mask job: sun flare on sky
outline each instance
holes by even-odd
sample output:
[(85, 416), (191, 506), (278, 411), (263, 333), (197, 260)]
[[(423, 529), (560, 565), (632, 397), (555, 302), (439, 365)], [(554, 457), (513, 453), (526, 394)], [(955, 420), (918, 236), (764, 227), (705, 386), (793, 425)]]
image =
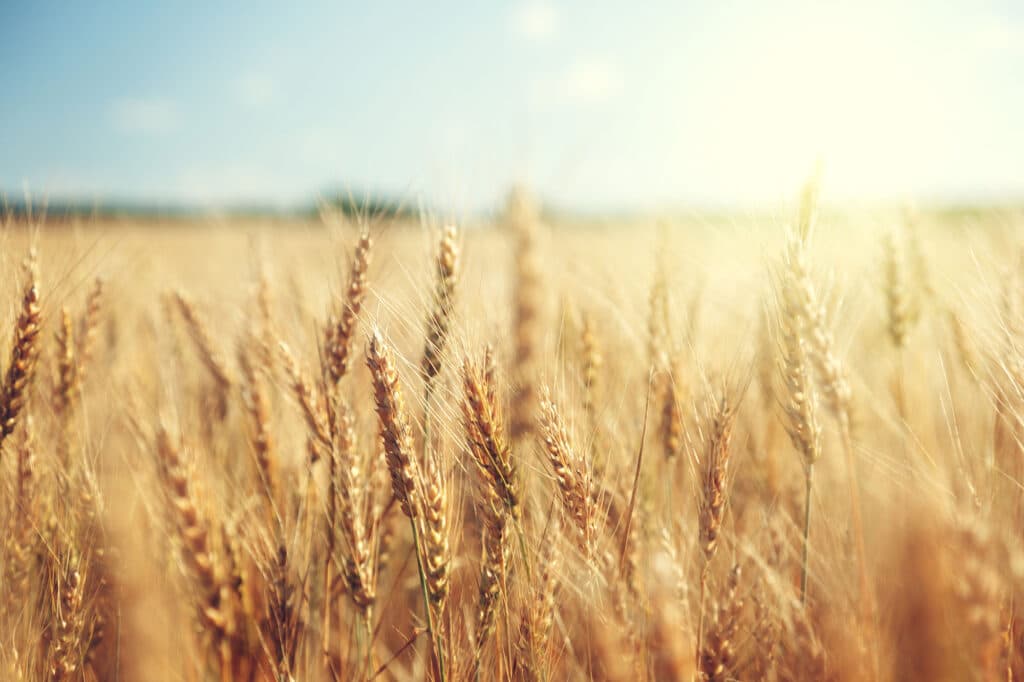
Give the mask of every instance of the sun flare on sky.
[(817, 3), (790, 14), (783, 12), (759, 22), (737, 21), (708, 66), (698, 99), (706, 94), (707, 144), (698, 147), (703, 158), (711, 160), (711, 171), (739, 197), (784, 197), (819, 162), (824, 165), (830, 194), (846, 199), (902, 199), (916, 194), (967, 193), (972, 189), (964, 164), (972, 164), (979, 177), (999, 186), (1014, 175), (1012, 162), (992, 140), (996, 129), (1003, 134), (1002, 145), (1020, 145), (1020, 134), (1004, 120), (1006, 107), (1020, 111), (1020, 96), (1003, 89), (1004, 102), (992, 105), (993, 89), (1009, 84), (1008, 67), (1021, 64), (1021, 47), (1006, 43), (999, 24), (975, 20), (957, 26), (954, 17), (936, 17), (924, 25), (919, 14), (896, 8)]

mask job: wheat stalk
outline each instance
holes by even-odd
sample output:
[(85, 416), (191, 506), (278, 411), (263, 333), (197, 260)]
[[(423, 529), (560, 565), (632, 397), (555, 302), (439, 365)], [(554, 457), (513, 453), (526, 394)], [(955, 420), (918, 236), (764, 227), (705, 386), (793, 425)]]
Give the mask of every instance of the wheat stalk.
[(489, 368), (484, 372), (467, 357), (463, 363), (463, 385), (464, 391), (463, 420), (470, 452), (478, 469), (488, 485), (514, 518), (518, 519), (520, 515), (518, 482), (509, 444), (505, 439), (497, 401), (497, 390), (494, 382), (492, 353), (489, 347), (485, 353), (484, 366)]
[(74, 335), (76, 343), (75, 354), (79, 360), (77, 370), (79, 383), (83, 380), (95, 349), (95, 340), (100, 325), (104, 293), (104, 281), (98, 277), (94, 281), (92, 289), (88, 293), (85, 304), (85, 308), (80, 317)]
[(0, 392), (0, 444), (13, 432), (18, 422), (18, 417), (24, 407), (27, 390), (33, 379), (38, 352), (38, 337), (40, 332), (41, 318), (34, 251), (25, 263), (26, 282), (23, 290), (21, 310), (15, 326), (14, 338), (10, 359)]
[(534, 414), (536, 399), (535, 359), (538, 352), (537, 343), (537, 329), (539, 313), (540, 279), (537, 249), (537, 218), (535, 208), (524, 190), (518, 189), (510, 195), (506, 209), (508, 221), (516, 241), (515, 260), (515, 283), (513, 305), (513, 339), (514, 343), (513, 376), (514, 383), (510, 416), (510, 435), (514, 443), (520, 443), (526, 440), (534, 428)]
[(572, 447), (567, 429), (556, 405), (552, 402), (549, 387), (543, 386), (540, 395), (540, 412), (541, 438), (554, 474), (564, 509), (576, 526), (580, 534), (581, 546), (588, 555), (593, 551), (592, 543), (596, 540), (596, 518), (593, 500), (593, 483), (587, 463)]
[(436, 280), (433, 300), (426, 326), (426, 339), (421, 368), (428, 397), (431, 393), (433, 384), (442, 367), (442, 356), (449, 333), (459, 266), (459, 249), (456, 241), (457, 235), (456, 227), (450, 225), (445, 228), (442, 235), (436, 260)]
[(334, 383), (338, 383), (346, 374), (350, 365), (351, 348), (355, 330), (367, 289), (367, 275), (370, 263), (372, 241), (368, 231), (364, 230), (361, 234), (353, 255), (345, 298), (341, 312), (326, 327), (324, 352), (329, 376)]
[(225, 363), (215, 345), (211, 334), (208, 328), (201, 318), (193, 303), (180, 292), (175, 292), (174, 299), (184, 320), (202, 363), (207, 368), (217, 387), (217, 407), (219, 415), (222, 419), (226, 416), (229, 403), (228, 398), (234, 383)]
[(433, 623), (430, 592), (417, 519), (423, 515), (423, 493), (415, 487), (419, 477), (413, 447), (413, 442), (404, 399), (390, 348), (384, 342), (379, 331), (375, 328), (367, 345), (366, 361), (373, 380), (375, 403), (380, 429), (380, 437), (383, 444), (392, 484), (392, 491), (403, 512), (410, 520), (428, 630), (433, 638), (434, 652), (441, 678), (445, 679), (445, 667), (440, 635)]
[[(802, 458), (805, 475), (805, 498), (802, 565), (801, 572), (801, 602), (805, 601), (807, 592), (807, 565), (809, 549), (811, 498), (814, 465), (820, 455), (820, 428), (817, 421), (817, 396), (811, 374), (808, 346), (804, 333), (807, 323), (802, 297), (801, 282), (794, 274), (797, 269), (791, 257), (787, 261), (780, 293), (779, 328), (781, 360), (779, 365), (785, 394), (784, 411), (785, 427), (794, 446)], [(791, 244), (795, 242), (798, 255), (803, 243), (791, 238)], [(788, 253), (794, 253), (792, 248)]]
[(729, 467), (731, 459), (731, 442), (736, 412), (736, 408), (723, 393), (711, 413), (703, 465), (698, 515), (699, 536), (702, 559), (699, 582), (700, 596), (698, 610), (697, 649), (697, 662), (699, 668), (702, 649), (705, 614), (705, 595), (710, 565), (717, 551), (719, 538), (728, 500)]

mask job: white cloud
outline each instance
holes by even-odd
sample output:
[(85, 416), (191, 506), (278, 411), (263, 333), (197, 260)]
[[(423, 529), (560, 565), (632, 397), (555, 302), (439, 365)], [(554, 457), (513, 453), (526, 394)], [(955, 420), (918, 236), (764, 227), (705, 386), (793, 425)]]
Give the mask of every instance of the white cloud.
[(112, 102), (110, 109), (112, 123), (119, 130), (126, 133), (155, 135), (169, 133), (178, 127), (180, 119), (175, 103), (170, 99), (158, 97), (141, 98), (131, 97), (118, 99)]
[(603, 58), (588, 58), (578, 60), (571, 64), (565, 73), (564, 80), (565, 93), (570, 99), (588, 102), (593, 102), (606, 100), (618, 94), (622, 87), (622, 76), (621, 71), (617, 65)]
[(545, 2), (532, 0), (521, 4), (514, 9), (511, 15), (511, 29), (517, 35), (532, 41), (541, 41), (550, 38), (557, 32), (560, 18), (558, 10), (551, 4)]
[(233, 83), (234, 94), (243, 105), (254, 108), (265, 105), (274, 99), (277, 93), (277, 83), (267, 75), (256, 72), (249, 72), (241, 76)]

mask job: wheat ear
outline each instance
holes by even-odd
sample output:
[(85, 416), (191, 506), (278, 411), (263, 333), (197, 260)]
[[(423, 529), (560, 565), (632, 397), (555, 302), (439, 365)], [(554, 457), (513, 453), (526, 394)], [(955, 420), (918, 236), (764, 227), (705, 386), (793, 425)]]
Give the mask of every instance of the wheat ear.
[(325, 355), (329, 377), (334, 383), (338, 383), (348, 371), (351, 361), (351, 348), (357, 323), (367, 289), (367, 275), (370, 263), (372, 241), (368, 231), (363, 231), (354, 252), (344, 302), (339, 315), (326, 326)]
[(24, 407), (28, 388), (33, 379), (38, 353), (38, 338), (40, 331), (41, 319), (34, 252), (32, 252), (25, 266), (26, 282), (23, 290), (21, 311), (15, 326), (14, 339), (10, 359), (0, 392), (0, 444), (13, 432), (18, 422), (18, 417)]

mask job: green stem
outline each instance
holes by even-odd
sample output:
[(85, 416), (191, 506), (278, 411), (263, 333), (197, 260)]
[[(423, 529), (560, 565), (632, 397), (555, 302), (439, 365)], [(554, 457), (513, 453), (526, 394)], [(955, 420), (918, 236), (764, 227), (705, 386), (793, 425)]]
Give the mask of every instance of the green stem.
[(425, 572), (421, 556), (419, 536), (415, 520), (410, 518), (419, 577), (428, 631), (431, 635), (434, 653), (438, 664), (438, 669), (441, 682), (445, 682), (446, 678), (442, 646), (440, 635), (433, 626), (430, 601)]

